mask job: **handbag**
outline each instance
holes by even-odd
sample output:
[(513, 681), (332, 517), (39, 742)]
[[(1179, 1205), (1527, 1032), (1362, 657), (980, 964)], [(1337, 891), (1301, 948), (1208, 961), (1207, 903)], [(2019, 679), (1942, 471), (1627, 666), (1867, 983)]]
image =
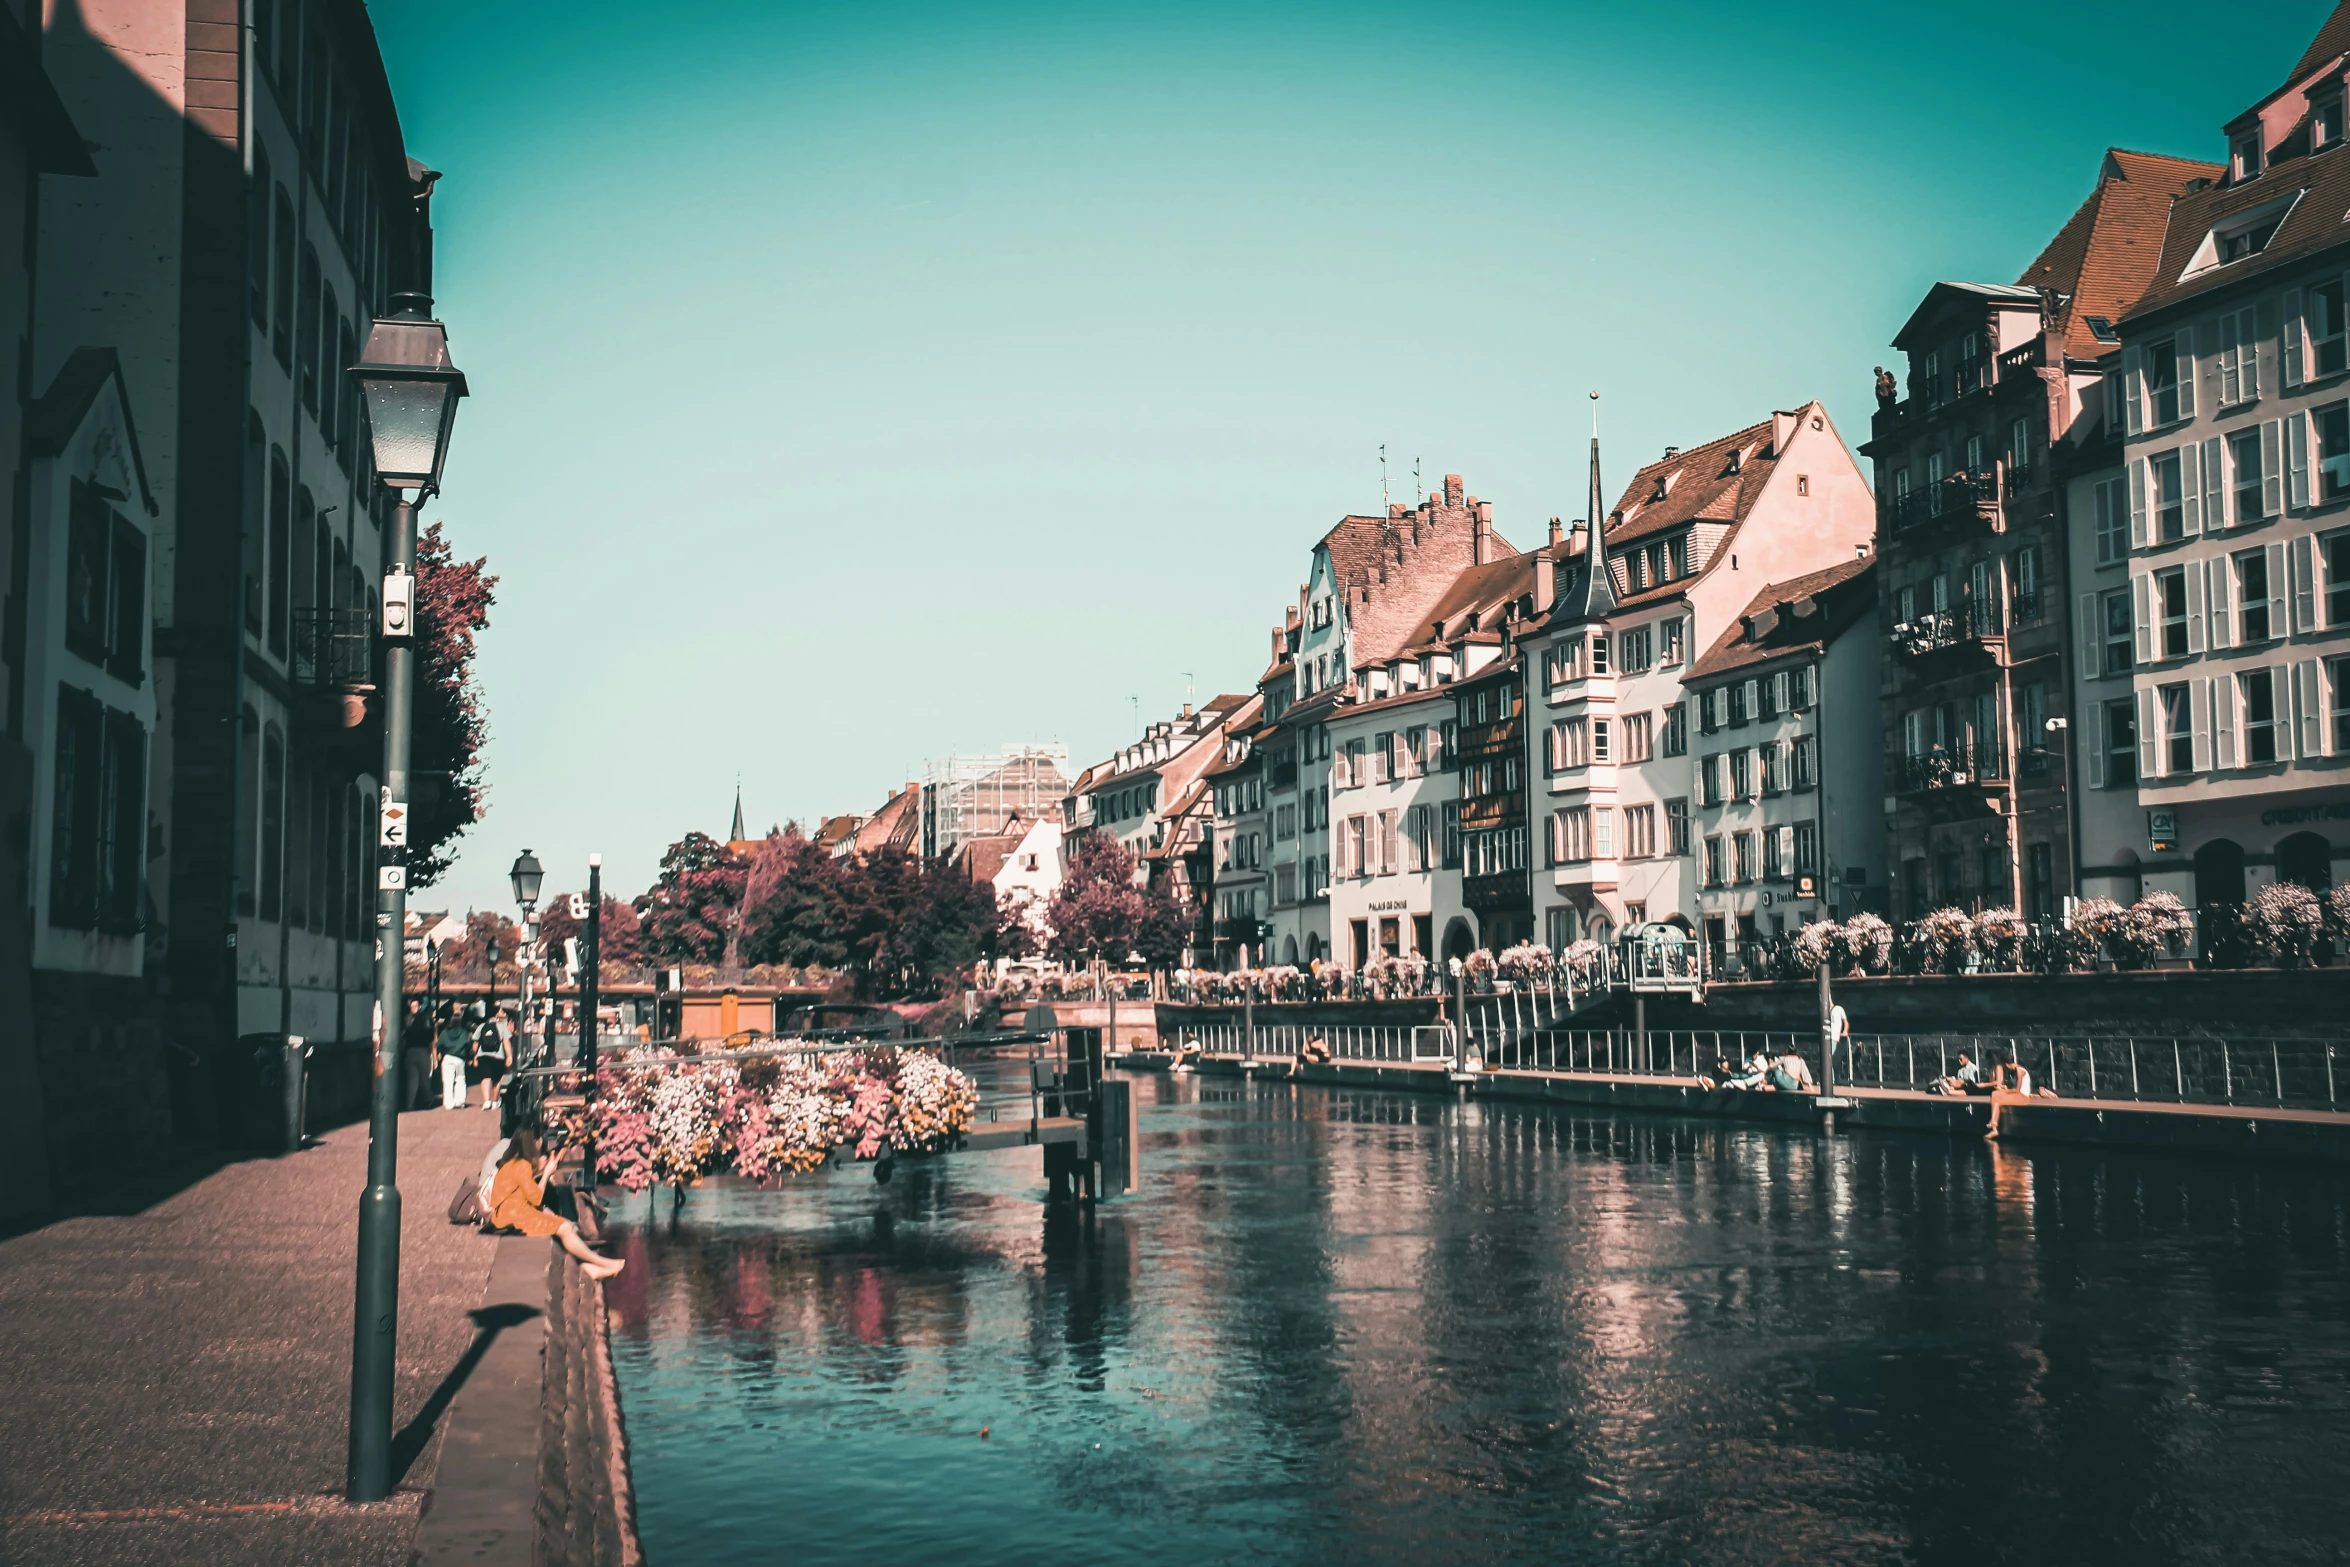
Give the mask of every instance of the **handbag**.
[(481, 1224), (485, 1219), (477, 1183), (471, 1179), (466, 1179), (448, 1205), (448, 1220), (452, 1225)]

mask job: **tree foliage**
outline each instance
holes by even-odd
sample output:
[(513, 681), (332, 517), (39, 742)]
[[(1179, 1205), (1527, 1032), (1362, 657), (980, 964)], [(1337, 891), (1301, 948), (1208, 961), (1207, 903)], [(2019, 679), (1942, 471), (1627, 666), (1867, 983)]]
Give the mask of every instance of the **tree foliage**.
[[(608, 894), (603, 895), (598, 923), (599, 962), (635, 966), (643, 961), (643, 922), (633, 906)], [(568, 894), (546, 899), (540, 922), (542, 944), (553, 962), (561, 963), (565, 940), (583, 937), (585, 921), (571, 917)]]
[(725, 958), (751, 869), (751, 863), (705, 833), (691, 832), (665, 852), (655, 884), (635, 902), (645, 921), (644, 958), (657, 965), (717, 964)]
[(486, 707), (472, 673), (477, 634), (488, 626), (497, 578), (486, 573), (486, 557), (457, 561), (438, 521), (432, 523), (418, 540), (416, 596), (416, 672), (412, 751), (411, 821), (406, 861), (411, 888), (428, 886), (446, 871), (454, 860), (456, 839), (480, 818), (487, 798), (481, 753), (487, 738)]
[(1068, 856), (1063, 878), (1049, 905), (1047, 918), (1052, 934), (1048, 950), (1065, 963), (1082, 964), (1097, 959), (1122, 964), (1134, 950), (1152, 911), (1144, 889), (1135, 883), (1136, 860), (1115, 839), (1097, 831), (1080, 838)]

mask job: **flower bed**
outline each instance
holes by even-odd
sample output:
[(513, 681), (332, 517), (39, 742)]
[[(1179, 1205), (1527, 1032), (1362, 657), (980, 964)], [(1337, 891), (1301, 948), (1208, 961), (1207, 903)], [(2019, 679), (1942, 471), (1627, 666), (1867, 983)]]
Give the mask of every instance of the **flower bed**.
[[(926, 1052), (869, 1045), (863, 1048), (741, 1061), (702, 1061), (663, 1050), (636, 1052), (599, 1067), (593, 1115), (598, 1177), (634, 1191), (658, 1182), (682, 1184), (727, 1171), (767, 1184), (820, 1167), (838, 1151), (863, 1160), (890, 1153), (936, 1151), (971, 1124), (977, 1106), (973, 1080)], [(581, 1131), (577, 1110), (554, 1116), (556, 1136), (567, 1142)]]

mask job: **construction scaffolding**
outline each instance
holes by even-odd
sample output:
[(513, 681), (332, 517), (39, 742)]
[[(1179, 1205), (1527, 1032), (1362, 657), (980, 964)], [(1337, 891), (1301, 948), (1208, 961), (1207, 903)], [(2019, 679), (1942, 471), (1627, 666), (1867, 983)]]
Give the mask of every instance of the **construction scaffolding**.
[(972, 839), (1001, 834), (1014, 819), (1030, 824), (1057, 812), (1070, 785), (1067, 746), (1022, 746), (983, 756), (954, 756), (928, 762), (922, 795), (922, 854), (926, 860), (947, 857)]

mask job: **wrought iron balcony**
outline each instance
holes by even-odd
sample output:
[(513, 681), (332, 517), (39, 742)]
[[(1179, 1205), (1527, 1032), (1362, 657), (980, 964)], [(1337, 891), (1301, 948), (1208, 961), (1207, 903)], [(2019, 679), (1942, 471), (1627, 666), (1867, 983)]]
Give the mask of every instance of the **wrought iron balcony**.
[(2002, 634), (2004, 628), (1995, 603), (1964, 601), (1953, 609), (1927, 612), (1907, 622), (1897, 622), (1892, 629), (1891, 642), (1897, 650), (1913, 657), (1948, 649), (1978, 644)]
[(1902, 792), (1926, 792), (1972, 787), (2007, 778), (2006, 757), (1998, 742), (1961, 742), (1948, 746), (1938, 746), (1921, 755), (1901, 758), (1900, 776)]
[(372, 609), (312, 609), (293, 611), (291, 671), (293, 683), (301, 689), (364, 693), (375, 688), (374, 646), (376, 634)]
[(1885, 508), (1888, 519), (1897, 530), (1944, 520), (1995, 514), (2000, 499), (1999, 482), (1995, 472), (1959, 472), (1890, 500)]

